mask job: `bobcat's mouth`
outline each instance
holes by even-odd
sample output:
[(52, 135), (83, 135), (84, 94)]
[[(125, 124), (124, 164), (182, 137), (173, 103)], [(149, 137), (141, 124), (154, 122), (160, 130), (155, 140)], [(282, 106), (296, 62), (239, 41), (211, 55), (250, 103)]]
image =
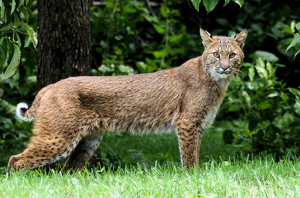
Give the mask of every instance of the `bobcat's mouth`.
[(226, 74), (227, 75), (231, 73), (232, 71), (232, 69), (230, 68), (225, 69), (225, 71), (223, 68), (217, 67), (219, 68), (215, 68), (216, 72), (220, 74)]

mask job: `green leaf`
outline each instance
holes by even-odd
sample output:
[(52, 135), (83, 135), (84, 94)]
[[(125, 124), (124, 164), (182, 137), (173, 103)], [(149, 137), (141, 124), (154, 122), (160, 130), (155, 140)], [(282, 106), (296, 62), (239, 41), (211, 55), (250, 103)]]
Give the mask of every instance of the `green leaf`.
[(296, 28), (299, 32), (300, 28), (300, 23), (299, 21), (296, 25)]
[(169, 14), (169, 10), (170, 11), (168, 7), (166, 6), (161, 6), (160, 11), (161, 9), (161, 15), (165, 18), (167, 18)]
[(5, 37), (1, 38), (0, 43), (0, 68), (3, 67), (7, 59), (7, 39), (8, 38)]
[(255, 56), (260, 57), (265, 61), (275, 62), (279, 60), (279, 59), (275, 54), (265, 51), (257, 50), (259, 51), (255, 51)]
[(295, 102), (294, 109), (295, 107), (295, 111), (300, 117), (300, 100), (298, 100)]
[(242, 95), (245, 99), (246, 103), (249, 109), (251, 106), (251, 99), (249, 95), (246, 91), (242, 91)]
[(225, 0), (225, 2), (223, 6), (224, 7), (231, 1), (229, 0)]
[(15, 28), (19, 26), (20, 24), (20, 19), (17, 13), (18, 12), (14, 12), (13, 14), (14, 18), (13, 22), (13, 26), (15, 26)]
[(184, 35), (185, 34), (180, 34), (176, 35), (172, 35), (170, 40), (171, 42), (175, 42), (181, 40)]
[(28, 20), (30, 16), (28, 10), (27, 11), (26, 7), (22, 7), (22, 11), (21, 11), (23, 14), (26, 20)]
[(181, 54), (179, 53), (183, 53), (187, 50), (184, 48), (171, 48), (170, 54), (172, 55)]
[(259, 76), (264, 79), (268, 79), (268, 73), (266, 69), (265, 68), (265, 64), (261, 57), (260, 57), (256, 60), (256, 64), (255, 69), (256, 69)]
[(31, 40), (29, 36), (28, 35), (25, 39), (24, 46), (25, 48), (30, 46), (31, 42)]
[(149, 72), (156, 71), (158, 70), (157, 63), (155, 60), (152, 60), (148, 58), (145, 58), (145, 60), (147, 64), (149, 71)]
[(167, 48), (157, 51), (154, 51), (153, 54), (155, 58), (162, 58), (164, 55), (165, 57), (165, 55), (167, 52)]
[(253, 82), (254, 77), (255, 75), (255, 71), (253, 67), (249, 67), (249, 74), (248, 74), (251, 82)]
[(203, 0), (204, 5), (207, 11), (207, 13), (211, 12), (216, 6), (219, 0)]
[(290, 48), (300, 44), (300, 37), (299, 33), (296, 33), (294, 36), (294, 37), (291, 43), (287, 48), (286, 50), (287, 52)]
[(293, 35), (294, 35), (294, 33), (293, 29), (290, 28), (292, 27), (284, 24), (281, 25), (283, 29), (281, 32), (283, 33), (287, 33)]
[(20, 63), (21, 57), (21, 52), (19, 48), (16, 44), (13, 44), (14, 48), (14, 53), (11, 61), (6, 70), (4, 75), (2, 77), (1, 81), (5, 79), (10, 77), (15, 74), (17, 70)]
[(145, 63), (141, 61), (137, 62), (136, 61), (136, 65), (140, 72), (141, 71), (143, 73), (147, 73), (147, 68)]
[(10, 13), (11, 15), (14, 11), (16, 6), (16, 4), (15, 0), (12, 0), (11, 7), (11, 13)]
[(5, 13), (5, 5), (3, 1), (1, 0), (0, 0), (1, 12), (1, 16), (0, 17), (3, 18)]
[(290, 25), (291, 30), (294, 32), (296, 24), (294, 20), (293, 20)]
[(19, 80), (20, 76), (19, 72), (16, 72), (15, 75), (14, 75), (10, 78), (9, 85), (11, 88), (17, 87), (19, 83)]
[(233, 0), (233, 2), (234, 2), (240, 6), (241, 8), (243, 6), (244, 0)]
[(299, 90), (295, 88), (288, 88), (289, 91), (298, 99), (300, 99), (300, 90)]
[(199, 7), (200, 7), (201, 0), (191, 0), (192, 3), (194, 7), (197, 11), (199, 11)]
[(164, 34), (165, 33), (165, 29), (164, 29), (161, 27), (155, 24), (152, 24), (156, 31), (160, 34)]
[(268, 109), (273, 105), (267, 101), (263, 101), (261, 102), (260, 102), (258, 106), (260, 108), (258, 109), (264, 110)]
[(114, 6), (113, 2), (108, 1), (104, 2), (106, 3), (105, 6), (106, 4), (106, 8), (111, 9), (115, 8), (114, 7)]
[(25, 29), (29, 36), (34, 47), (35, 49), (37, 45), (38, 40), (37, 42), (37, 39), (36, 34), (32, 28), (28, 25), (29, 24), (24, 23), (19, 24)]
[(232, 130), (227, 129), (227, 131), (226, 129), (223, 133), (223, 138), (225, 145), (228, 144), (232, 144), (233, 142), (234, 137), (233, 134)]
[(14, 115), (15, 113), (16, 106), (12, 105), (8, 102), (5, 100), (0, 98), (0, 105), (2, 109), (3, 107), (4, 112)]
[(268, 96), (266, 96), (271, 98), (279, 96), (280, 95), (276, 92), (268, 94)]
[(19, 0), (17, 7), (18, 8), (22, 6), (23, 6), (24, 2), (24, 0)]
[(269, 61), (267, 61), (266, 65), (268, 72), (268, 77), (271, 78), (272, 76), (272, 79), (275, 75), (275, 72), (276, 70), (273, 66)]
[[(288, 127), (293, 121), (291, 114), (289, 112), (285, 112), (285, 113), (281, 119), (282, 125), (284, 127)], [(296, 113), (298, 114), (300, 113), (297, 113), (297, 109), (300, 110), (300, 101), (297, 102), (299, 102), (298, 106), (299, 104), (298, 108), (295, 109)], [(296, 101), (295, 105), (296, 107), (296, 103), (297, 103)]]

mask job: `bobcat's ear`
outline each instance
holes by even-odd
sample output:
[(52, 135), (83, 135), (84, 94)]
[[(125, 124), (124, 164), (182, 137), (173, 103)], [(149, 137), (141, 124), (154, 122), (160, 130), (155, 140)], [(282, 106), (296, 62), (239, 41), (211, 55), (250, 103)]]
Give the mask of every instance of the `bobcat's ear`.
[(210, 33), (209, 33), (206, 31), (200, 28), (200, 35), (202, 39), (202, 42), (205, 48), (206, 48), (206, 46), (212, 42), (212, 39)]
[(241, 49), (242, 48), (243, 48), (245, 41), (247, 37), (247, 29), (242, 30), (237, 36), (234, 37), (236, 38), (234, 38), (236, 42), (237, 42)]

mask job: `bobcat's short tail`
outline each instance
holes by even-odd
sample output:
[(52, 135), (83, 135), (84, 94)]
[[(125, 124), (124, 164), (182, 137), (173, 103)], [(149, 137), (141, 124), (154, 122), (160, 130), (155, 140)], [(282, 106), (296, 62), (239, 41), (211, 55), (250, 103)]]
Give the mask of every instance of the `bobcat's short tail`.
[(18, 117), (22, 120), (28, 122), (32, 121), (36, 118), (38, 107), (39, 109), (41, 99), (46, 92), (50, 89), (51, 89), (52, 85), (48, 85), (50, 86), (45, 87), (41, 90), (40, 90), (36, 96), (34, 101), (31, 107), (29, 109), (27, 104), (23, 102), (19, 103), (16, 108), (16, 113), (17, 117)]
[(36, 115), (35, 116), (35, 112), (33, 113), (30, 112), (31, 108), (30, 109), (28, 112), (28, 105), (26, 103), (22, 102), (18, 104), (16, 108), (16, 113), (17, 117), (18, 117), (22, 120), (28, 122), (32, 121), (34, 120)]

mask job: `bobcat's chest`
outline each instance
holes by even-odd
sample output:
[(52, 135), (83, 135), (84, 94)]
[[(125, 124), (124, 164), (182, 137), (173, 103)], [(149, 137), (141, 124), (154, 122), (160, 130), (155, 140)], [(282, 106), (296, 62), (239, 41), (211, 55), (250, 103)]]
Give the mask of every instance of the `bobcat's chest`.
[(202, 127), (203, 131), (204, 130), (210, 125), (211, 125), (215, 118), (217, 114), (220, 104), (216, 103), (217, 104), (214, 104), (205, 118), (201, 127)]
[(217, 114), (219, 108), (222, 103), (223, 99), (229, 83), (228, 81), (225, 81), (218, 85), (218, 89), (215, 89), (213, 96), (211, 99), (214, 102), (212, 102), (207, 114), (201, 126), (204, 131), (214, 120)]

